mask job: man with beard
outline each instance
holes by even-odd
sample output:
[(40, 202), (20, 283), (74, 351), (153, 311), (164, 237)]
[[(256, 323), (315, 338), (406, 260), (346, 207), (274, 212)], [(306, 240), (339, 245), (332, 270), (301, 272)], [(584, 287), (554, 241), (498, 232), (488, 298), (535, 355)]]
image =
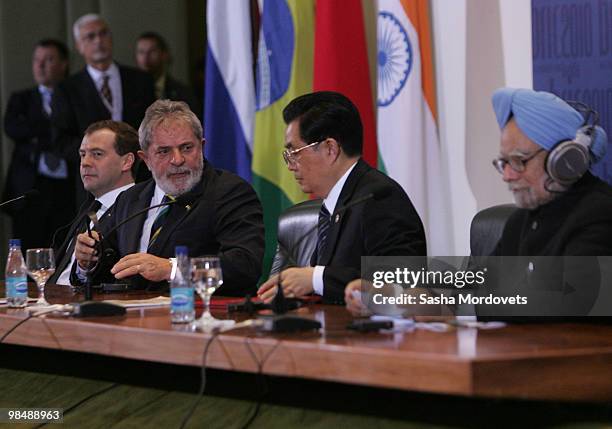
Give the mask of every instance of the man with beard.
[[(199, 120), (184, 102), (158, 100), (148, 108), (139, 130), (140, 150), (139, 155), (152, 173), (153, 179), (139, 184), (119, 196), (114, 207), (111, 227), (119, 227), (102, 240), (103, 247), (113, 249), (119, 261), (101, 261), (93, 277), (93, 282), (129, 279), (134, 288), (164, 288), (171, 275), (175, 245), (187, 246), (191, 257), (216, 254), (220, 257), (225, 281), (218, 294), (239, 296), (254, 292), (256, 283), (261, 273), (264, 244), (263, 222), (261, 205), (253, 189), (243, 180), (231, 173), (216, 169), (203, 158), (203, 131)], [(77, 274), (81, 276), (99, 258), (98, 235), (79, 234), (75, 251), (78, 264)], [(166, 202), (170, 205), (151, 210), (120, 226), (121, 222), (142, 209)]]
[(612, 255), (612, 188), (589, 172), (590, 167), (603, 158), (607, 147), (607, 137), (605, 131), (595, 123), (591, 123), (597, 114), (588, 107), (579, 103), (569, 104), (551, 93), (523, 89), (501, 88), (494, 93), (492, 100), (498, 123), (501, 130), (500, 156), (492, 162), (507, 184), (520, 210), (513, 214), (507, 223), (502, 236), (493, 254), (509, 256), (533, 255), (552, 256)]
[(499, 157), (492, 162), (513, 194), (518, 210), (512, 214), (492, 255), (500, 258), (489, 258), (487, 264), (491, 280), (484, 290), (488, 294), (493, 288), (496, 295), (503, 296), (518, 294), (529, 297), (527, 305), (515, 306), (478, 306), (478, 316), (527, 316), (526, 321), (531, 321), (533, 317), (550, 316), (559, 317), (591, 315), (597, 300), (602, 297), (600, 288), (601, 278), (598, 256), (612, 255), (612, 188), (589, 172), (593, 165), (603, 158), (607, 147), (607, 137), (605, 131), (597, 125), (597, 112), (582, 103), (565, 101), (550, 93), (525, 89), (501, 88), (493, 94), (492, 103), (501, 132)]
[[(550, 93), (526, 89), (500, 88), (493, 94), (492, 103), (501, 132), (499, 155), (492, 163), (507, 184), (519, 209), (512, 214), (492, 255), (473, 255), (472, 270), (487, 268), (486, 285), (478, 290), (486, 295), (494, 291), (497, 296), (529, 295), (528, 305), (512, 306), (478, 306), (478, 316), (486, 315), (498, 320), (507, 316), (530, 316), (510, 321), (533, 321), (532, 316), (577, 316), (589, 314), (600, 292), (600, 271), (597, 256), (612, 255), (612, 188), (589, 172), (591, 166), (602, 159), (606, 151), (607, 139), (605, 131), (597, 125), (597, 113), (582, 103), (569, 103)], [(367, 306), (355, 292), (363, 288), (361, 280), (350, 282), (345, 291), (346, 307), (355, 315), (367, 313)]]

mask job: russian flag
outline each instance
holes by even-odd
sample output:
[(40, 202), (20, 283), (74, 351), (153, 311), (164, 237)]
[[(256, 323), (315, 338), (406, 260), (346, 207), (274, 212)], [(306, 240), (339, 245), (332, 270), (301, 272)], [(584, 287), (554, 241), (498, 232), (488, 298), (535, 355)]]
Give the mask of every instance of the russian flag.
[(250, 8), (249, 0), (233, 0), (231, 1), (209, 1), (207, 5), (208, 42), (207, 51), (204, 102), (205, 156), (216, 167), (235, 172), (246, 180), (251, 182), (251, 166), (253, 143), (253, 131), (255, 111), (255, 95), (253, 73)]

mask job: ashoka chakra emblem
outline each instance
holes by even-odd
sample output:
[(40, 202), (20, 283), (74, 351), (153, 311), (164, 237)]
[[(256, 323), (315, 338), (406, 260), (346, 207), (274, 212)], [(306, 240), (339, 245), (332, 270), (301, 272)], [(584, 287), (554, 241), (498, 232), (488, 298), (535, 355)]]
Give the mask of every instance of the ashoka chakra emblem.
[(384, 11), (379, 13), (377, 26), (378, 38), (378, 106), (386, 106), (392, 103), (395, 98), (403, 88), (406, 82), (411, 70), (413, 59), (411, 45), (407, 33), (399, 21), (393, 14)]

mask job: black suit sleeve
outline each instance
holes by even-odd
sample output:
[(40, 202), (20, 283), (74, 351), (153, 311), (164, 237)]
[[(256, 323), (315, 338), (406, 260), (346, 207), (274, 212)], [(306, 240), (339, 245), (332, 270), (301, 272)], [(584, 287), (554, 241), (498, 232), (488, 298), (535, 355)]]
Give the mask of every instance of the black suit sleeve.
[(219, 294), (223, 295), (242, 296), (255, 293), (255, 287), (261, 274), (264, 249), (264, 233), (262, 208), (258, 198), (254, 191), (246, 182), (236, 181), (230, 186), (224, 187), (217, 192), (216, 198), (216, 219), (214, 235), (219, 244), (219, 256), (223, 267), (224, 284)]
[[(423, 226), (419, 216), (406, 195), (402, 190), (395, 187), (388, 196), (379, 200), (371, 200), (356, 208), (350, 214), (361, 216), (353, 231), (345, 231), (344, 234), (356, 234), (362, 237), (362, 256), (426, 256), (426, 242)], [(362, 276), (360, 271), (353, 267), (338, 265), (333, 263), (325, 267), (323, 276), (324, 288), (324, 293), (323, 297), (326, 302), (337, 303), (343, 302), (344, 290), (348, 282)]]
[(32, 125), (28, 119), (28, 106), (24, 97), (16, 94), (12, 94), (8, 102), (5, 114), (4, 123), (6, 134), (15, 141), (31, 138), (33, 135)]

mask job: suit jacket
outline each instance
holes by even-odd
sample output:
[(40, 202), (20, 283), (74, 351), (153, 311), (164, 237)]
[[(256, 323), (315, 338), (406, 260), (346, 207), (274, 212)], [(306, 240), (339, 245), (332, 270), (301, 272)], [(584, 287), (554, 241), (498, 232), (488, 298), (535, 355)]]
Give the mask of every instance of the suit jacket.
[[(612, 187), (588, 173), (567, 191), (548, 203), (533, 210), (519, 209), (507, 221), (501, 238), (492, 254), (503, 258), (481, 258), (487, 265), (488, 272), (486, 293), (496, 290), (497, 294), (511, 296), (517, 294), (529, 296), (528, 305), (510, 306), (503, 315), (516, 314), (522, 316), (554, 316), (587, 315), (599, 294), (602, 270), (597, 256), (612, 256)], [(499, 306), (489, 308), (481, 306), (477, 310), (479, 315), (490, 314), (500, 320), (501, 311)], [(554, 319), (541, 319), (539, 321), (551, 321)], [(529, 321), (533, 319), (526, 318), (520, 320)]]
[[(226, 171), (216, 169), (205, 160), (202, 179), (192, 190), (178, 198), (179, 203), (171, 205), (160, 234), (148, 253), (165, 258), (174, 257), (176, 245), (188, 246), (190, 257), (209, 255), (219, 255), (222, 265), (224, 282), (219, 291), (219, 295), (243, 296), (248, 293), (254, 294), (256, 284), (261, 274), (264, 244), (263, 211), (253, 188), (237, 176)], [(152, 180), (138, 184), (124, 192), (117, 198), (111, 218), (111, 228), (132, 214), (150, 206), (156, 183)], [(107, 244), (116, 254), (116, 259), (138, 252), (146, 213), (128, 222), (107, 237)], [(155, 285), (136, 275), (132, 280), (132, 287), (137, 288), (167, 287), (167, 282)], [(94, 283), (111, 280), (109, 270), (115, 261), (111, 260), (94, 278)]]
[[(78, 174), (79, 160), (78, 150), (85, 130), (89, 125), (100, 120), (111, 119), (111, 114), (102, 101), (94, 82), (85, 68), (60, 83), (54, 93), (52, 101), (52, 132), (54, 150), (68, 161), (69, 168), (76, 177), (76, 186), (79, 202), (84, 201), (86, 195)], [(123, 109), (123, 121), (138, 129), (148, 106), (155, 101), (153, 78), (148, 74), (132, 68), (118, 65), (121, 78)]]
[(38, 174), (38, 161), (42, 151), (51, 149), (51, 133), (50, 120), (43, 108), (42, 99), (37, 86), (29, 89), (16, 92), (10, 96), (7, 106), (4, 120), (5, 132), (15, 143), (14, 149), (6, 180), (3, 196), (3, 200), (16, 197), (33, 188)]
[[(349, 175), (342, 189), (334, 212), (331, 216), (331, 224), (319, 265), (325, 266), (323, 276), (324, 286), (323, 297), (326, 302), (343, 303), (344, 289), (348, 282), (361, 276), (361, 256), (426, 256), (426, 240), (423, 225), (419, 216), (408, 197), (400, 185), (386, 175), (371, 167), (360, 159)], [(340, 208), (369, 193), (375, 188), (388, 190), (386, 195), (376, 200), (369, 200), (361, 204), (357, 204), (340, 214), (336, 214)], [(311, 265), (317, 265), (313, 255)]]
[[(193, 90), (189, 87), (168, 74), (166, 77), (165, 85), (161, 97), (163, 99), (168, 99), (176, 101), (183, 101), (187, 103), (192, 111), (195, 113), (198, 118), (202, 118), (203, 112), (202, 103), (200, 99), (196, 97)], [(203, 99), (203, 94), (200, 95)]]
[[(74, 246), (76, 237), (83, 229), (89, 221), (88, 215), (88, 211), (94, 200), (93, 196), (89, 193), (89, 197), (82, 206), (74, 220), (67, 229), (59, 230), (56, 234), (65, 233), (62, 240), (62, 244), (58, 247), (54, 248), (54, 252), (56, 265), (56, 270), (52, 276), (48, 280), (47, 284), (56, 284), (59, 277), (66, 267), (69, 260), (63, 263), (67, 252), (71, 258), (74, 251)], [(112, 206), (98, 220), (98, 226), (97, 230), (104, 236), (109, 229), (110, 218), (112, 211)]]
[(566, 192), (550, 202), (534, 210), (521, 209), (516, 211), (508, 220), (493, 255), (502, 256), (577, 256), (612, 255), (612, 187), (588, 173)]

